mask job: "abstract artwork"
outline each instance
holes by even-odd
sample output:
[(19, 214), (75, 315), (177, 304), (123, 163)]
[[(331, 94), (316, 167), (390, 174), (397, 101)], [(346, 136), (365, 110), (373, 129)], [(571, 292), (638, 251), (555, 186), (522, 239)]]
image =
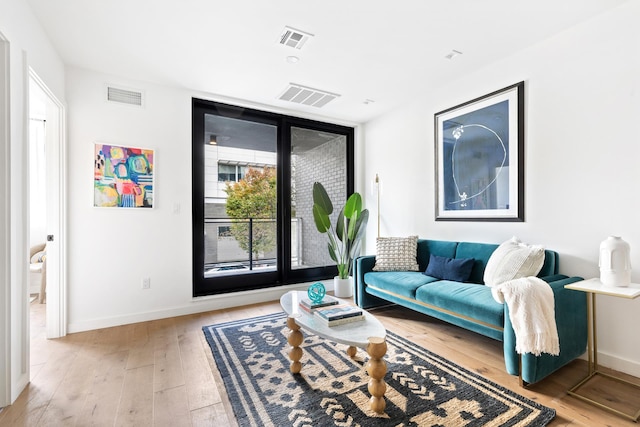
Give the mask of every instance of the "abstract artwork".
[(524, 221), (524, 81), (503, 89), (435, 114), (436, 220), (481, 221)]
[(148, 208), (152, 208), (154, 188), (153, 178), (154, 170), (154, 150), (96, 143), (94, 153), (94, 207)]

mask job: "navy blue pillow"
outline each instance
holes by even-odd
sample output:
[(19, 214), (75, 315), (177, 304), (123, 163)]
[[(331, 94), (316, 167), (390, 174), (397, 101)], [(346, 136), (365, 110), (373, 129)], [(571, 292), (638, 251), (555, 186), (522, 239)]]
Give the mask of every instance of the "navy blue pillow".
[(431, 254), (427, 268), (424, 274), (435, 278), (460, 282), (465, 282), (469, 279), (475, 260), (472, 258), (459, 258), (461, 259), (441, 257)]

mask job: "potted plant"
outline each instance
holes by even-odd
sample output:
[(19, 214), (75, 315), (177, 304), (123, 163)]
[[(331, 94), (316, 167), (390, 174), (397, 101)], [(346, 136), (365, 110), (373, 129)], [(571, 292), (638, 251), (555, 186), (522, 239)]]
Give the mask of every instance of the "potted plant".
[(333, 206), (324, 186), (316, 181), (313, 185), (313, 211), (314, 221), (319, 232), (328, 235), (328, 250), (332, 260), (337, 263), (338, 275), (334, 280), (334, 294), (339, 297), (348, 297), (352, 295), (351, 275), (353, 259), (359, 255), (362, 238), (365, 234), (369, 213), (367, 209), (362, 210), (362, 198), (358, 192), (354, 193), (350, 196), (338, 215), (335, 226), (332, 226), (330, 216), (333, 212)]

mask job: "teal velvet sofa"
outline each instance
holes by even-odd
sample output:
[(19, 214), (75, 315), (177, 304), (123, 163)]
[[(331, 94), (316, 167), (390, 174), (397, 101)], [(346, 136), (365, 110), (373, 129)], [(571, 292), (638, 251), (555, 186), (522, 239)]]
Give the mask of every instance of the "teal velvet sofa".
[[(583, 280), (579, 277), (570, 277), (559, 274), (559, 256), (557, 252), (546, 250), (544, 264), (538, 276), (549, 284), (553, 290), (555, 299), (555, 313), (560, 345), (560, 355), (554, 356), (544, 353), (538, 357), (529, 353), (520, 355), (515, 352), (515, 334), (510, 321), (507, 305), (496, 302), (492, 296), (490, 287), (484, 285), (483, 278), (485, 267), (492, 253), (500, 245), (483, 243), (445, 241), (418, 239), (417, 260), (420, 271), (373, 271), (376, 256), (362, 256), (354, 259), (355, 302), (364, 309), (394, 303), (503, 342), (506, 371), (513, 375), (519, 375), (522, 383), (530, 384), (537, 382), (586, 352), (587, 338), (587, 300), (585, 294), (565, 289), (564, 285)], [(470, 279), (464, 283), (434, 278), (424, 274), (431, 255), (450, 258), (474, 258)]]

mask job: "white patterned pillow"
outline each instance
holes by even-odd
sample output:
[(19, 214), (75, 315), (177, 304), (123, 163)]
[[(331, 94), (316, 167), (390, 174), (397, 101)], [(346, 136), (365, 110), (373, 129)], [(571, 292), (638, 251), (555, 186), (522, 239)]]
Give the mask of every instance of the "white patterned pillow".
[(407, 237), (378, 237), (376, 241), (376, 257), (373, 271), (419, 271), (419, 266), (417, 262), (417, 244), (418, 236), (411, 236)]
[(544, 263), (545, 255), (545, 249), (541, 246), (527, 245), (522, 243), (518, 238), (515, 237), (503, 243), (493, 252), (488, 261), (484, 273), (484, 281), (487, 286), (496, 286), (507, 281), (532, 276), (536, 276), (540, 271)]

